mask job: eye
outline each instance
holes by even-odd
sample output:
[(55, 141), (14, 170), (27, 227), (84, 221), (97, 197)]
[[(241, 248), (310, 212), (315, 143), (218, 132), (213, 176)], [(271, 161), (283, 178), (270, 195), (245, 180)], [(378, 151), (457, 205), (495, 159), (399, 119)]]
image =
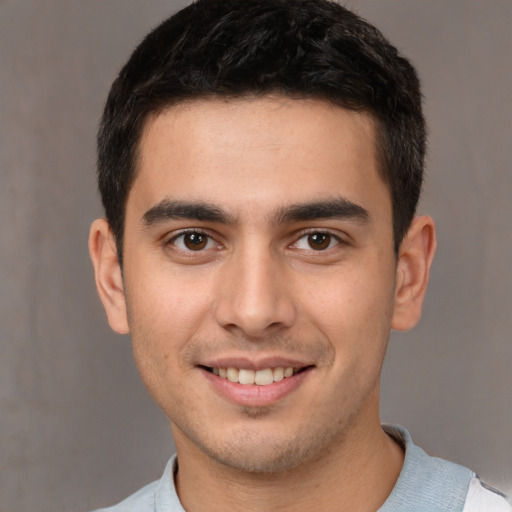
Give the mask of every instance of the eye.
[(330, 233), (324, 232), (313, 232), (300, 237), (294, 245), (295, 248), (305, 250), (309, 250), (322, 251), (334, 247), (340, 243), (340, 239)]
[(183, 232), (173, 237), (168, 243), (183, 251), (191, 251), (198, 252), (218, 246), (210, 236), (202, 232), (196, 231), (186, 231), (188, 232)]

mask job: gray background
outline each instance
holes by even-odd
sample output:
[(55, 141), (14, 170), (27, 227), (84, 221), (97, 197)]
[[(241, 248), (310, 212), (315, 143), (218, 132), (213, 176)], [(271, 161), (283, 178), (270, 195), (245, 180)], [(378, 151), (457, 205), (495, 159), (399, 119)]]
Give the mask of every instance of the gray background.
[[(173, 447), (167, 421), (144, 391), (132, 363), (129, 339), (110, 332), (94, 288), (86, 246), (89, 223), (101, 212), (94, 184), (95, 134), (100, 111), (112, 79), (137, 42), (164, 17), (186, 2), (146, 0), (0, 0), (0, 264), (0, 512), (82, 511), (116, 501), (159, 475)], [(410, 334), (393, 335), (384, 376), (383, 419), (407, 425), (417, 442), (430, 451), (472, 467), (491, 483), (512, 493), (512, 340), (512, 230), (510, 226), (512, 186), (510, 163), (512, 110), (511, 106), (512, 4), (511, 0), (353, 0), (346, 3), (374, 23), (418, 66), (423, 82), (431, 134), (427, 184), (421, 210), (431, 213), (438, 222), (439, 247), (422, 323)]]

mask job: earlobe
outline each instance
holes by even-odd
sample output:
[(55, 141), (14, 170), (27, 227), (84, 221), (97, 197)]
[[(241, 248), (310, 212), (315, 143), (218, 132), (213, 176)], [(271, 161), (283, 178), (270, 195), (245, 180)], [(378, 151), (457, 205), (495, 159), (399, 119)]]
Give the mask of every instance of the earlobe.
[(95, 273), (95, 281), (98, 292), (106, 312), (110, 327), (119, 334), (127, 334), (129, 330), (127, 318), (125, 295), (121, 270), (117, 254), (116, 246), (113, 234), (108, 223), (105, 219), (97, 219), (92, 223), (89, 236), (89, 250)]
[(396, 330), (405, 331), (413, 328), (418, 322), (421, 316), (422, 307), (429, 279), (430, 271), (436, 248), (435, 224), (430, 216), (421, 216), (414, 219), (400, 247), (397, 269), (394, 310), (391, 327)]

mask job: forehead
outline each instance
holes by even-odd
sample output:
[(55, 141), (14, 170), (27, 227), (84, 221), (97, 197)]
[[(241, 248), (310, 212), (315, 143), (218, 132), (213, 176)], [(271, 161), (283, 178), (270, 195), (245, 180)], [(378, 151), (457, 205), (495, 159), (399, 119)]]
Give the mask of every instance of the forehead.
[(202, 99), (190, 101), (169, 108), (148, 119), (140, 139), (137, 175), (130, 195), (136, 196), (148, 206), (155, 204), (164, 197), (204, 200), (229, 200), (232, 206), (242, 206), (251, 200), (269, 207), (265, 197), (272, 188), (272, 196), (285, 202), (287, 197), (293, 202), (320, 199), (328, 193), (347, 196), (366, 195), (365, 201), (372, 201), (372, 195), (389, 195), (378, 171), (376, 148), (376, 124), (370, 114), (343, 109), (320, 100), (293, 99), (275, 96), (244, 99)]

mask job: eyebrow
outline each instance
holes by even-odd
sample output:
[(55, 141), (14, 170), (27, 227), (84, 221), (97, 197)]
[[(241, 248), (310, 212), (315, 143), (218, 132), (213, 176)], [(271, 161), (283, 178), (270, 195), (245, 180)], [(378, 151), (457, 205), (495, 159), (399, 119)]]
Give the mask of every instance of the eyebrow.
[(142, 219), (144, 227), (148, 227), (175, 219), (192, 219), (200, 221), (206, 221), (229, 224), (234, 222), (233, 218), (214, 205), (208, 203), (198, 202), (174, 201), (165, 199), (145, 212)]
[[(331, 219), (344, 219), (353, 220), (363, 223), (368, 223), (370, 215), (367, 209), (345, 198), (336, 198), (325, 200), (291, 205), (280, 208), (271, 218), (273, 223), (280, 224), (312, 220)], [(142, 223), (146, 228), (175, 219), (188, 219), (226, 224), (235, 224), (235, 219), (217, 206), (209, 203), (198, 202), (176, 201), (165, 199), (152, 207), (143, 214)]]
[(369, 223), (370, 215), (367, 209), (345, 198), (337, 198), (326, 200), (306, 203), (287, 206), (278, 210), (275, 219), (276, 224), (291, 222), (327, 219), (341, 219), (354, 220), (363, 223)]

